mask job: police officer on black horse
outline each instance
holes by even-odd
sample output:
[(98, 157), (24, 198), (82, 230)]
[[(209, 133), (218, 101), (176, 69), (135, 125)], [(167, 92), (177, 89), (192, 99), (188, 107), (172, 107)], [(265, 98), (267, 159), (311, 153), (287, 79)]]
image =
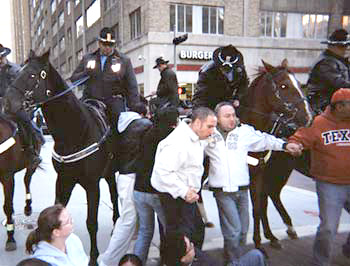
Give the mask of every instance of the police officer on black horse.
[(100, 32), (98, 39), (99, 48), (94, 52), (85, 55), (70, 78), (72, 82), (79, 80), (86, 76), (90, 77), (85, 84), (85, 88), (83, 92), (83, 99), (93, 99), (101, 101), (107, 106), (107, 111), (112, 128), (116, 129), (117, 122), (121, 112), (134, 109), (132, 108), (140, 102), (140, 98), (138, 90), (137, 83), (132, 64), (129, 58), (125, 55), (119, 52), (115, 47), (116, 43), (114, 30), (105, 26)]
[[(16, 122), (23, 126), (25, 133), (22, 134), (24, 148), (28, 155), (29, 165), (36, 165), (40, 164), (41, 160), (39, 153), (39, 147), (44, 143), (44, 139), (42, 135), (33, 123), (30, 116), (24, 109), (20, 109), (17, 113), (10, 115), (14, 115)], [(10, 54), (11, 50), (0, 43), (0, 97), (4, 96), (7, 89), (14, 79), (21, 68), (20, 66), (16, 64), (9, 61), (6, 57)]]
[(322, 53), (313, 66), (307, 83), (308, 91), (308, 96), (312, 109), (317, 113), (321, 113), (330, 102), (331, 97), (336, 90), (340, 88), (350, 88), (350, 64), (348, 58), (346, 58), (346, 54), (347, 50), (350, 45), (350, 37), (347, 31), (343, 29), (337, 29), (332, 33), (327, 41), (320, 42), (328, 45), (327, 49)]
[(235, 107), (239, 107), (239, 99), (246, 93), (249, 82), (244, 64), (243, 55), (232, 45), (229, 45), (217, 48), (213, 54), (213, 60), (202, 66), (199, 73), (199, 77), (197, 83), (197, 87), (193, 97), (193, 102), (194, 108), (201, 106), (205, 106), (214, 109), (217, 104), (223, 101), (232, 101)]

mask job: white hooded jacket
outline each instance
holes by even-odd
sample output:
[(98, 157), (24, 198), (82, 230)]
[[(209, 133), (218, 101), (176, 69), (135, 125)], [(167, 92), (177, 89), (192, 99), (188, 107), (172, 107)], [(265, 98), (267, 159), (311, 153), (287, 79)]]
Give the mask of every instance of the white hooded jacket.
[(52, 245), (46, 241), (40, 241), (37, 246), (32, 257), (42, 260), (49, 263), (53, 266), (87, 266), (89, 261), (87, 256), (84, 251), (82, 243), (78, 236), (77, 237), (74, 233), (70, 234), (65, 243), (66, 245), (66, 254)]
[(260, 152), (266, 150), (276, 150), (281, 151), (285, 141), (272, 135), (257, 130), (253, 127), (245, 124), (241, 124), (228, 133), (225, 141), (221, 133), (216, 128), (213, 135), (207, 142), (206, 144), (205, 153), (210, 157), (209, 176), (209, 187), (214, 188), (220, 188), (225, 192), (234, 192), (238, 191), (239, 187), (249, 185), (250, 181), (249, 176), (249, 171), (247, 161), (248, 152)]

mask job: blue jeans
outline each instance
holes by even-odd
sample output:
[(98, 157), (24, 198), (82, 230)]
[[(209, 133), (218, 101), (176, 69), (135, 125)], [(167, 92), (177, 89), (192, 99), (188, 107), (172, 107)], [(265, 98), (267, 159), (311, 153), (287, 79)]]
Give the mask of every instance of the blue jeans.
[(163, 210), (159, 199), (158, 194), (148, 193), (134, 190), (134, 201), (136, 209), (139, 219), (139, 229), (134, 249), (134, 254), (140, 257), (144, 265), (146, 265), (149, 249), (153, 237), (154, 229), (154, 223), (155, 219), (154, 215), (156, 211), (156, 213), (163, 226), (165, 226), (165, 218)]
[(331, 265), (331, 261), (332, 249), (333, 241), (336, 235), (342, 210), (346, 202), (350, 200), (350, 185), (339, 185), (318, 181), (316, 181), (316, 187), (318, 198), (319, 211), (320, 223), (318, 227), (313, 247), (313, 261), (312, 265), (316, 266), (325, 266)]
[(253, 249), (255, 250), (252, 250), (243, 255), (240, 259), (232, 261), (231, 262), (226, 265), (228, 266), (265, 266), (265, 259), (263, 253), (259, 250), (257, 249)]
[(248, 190), (241, 190), (243, 191), (231, 192), (226, 192), (218, 191), (214, 192), (214, 196), (218, 207), (221, 229), (223, 235), (224, 241), (224, 255), (227, 262), (237, 258), (240, 256), (240, 245), (245, 245), (247, 236), (247, 232), (249, 227), (249, 213), (248, 194)]

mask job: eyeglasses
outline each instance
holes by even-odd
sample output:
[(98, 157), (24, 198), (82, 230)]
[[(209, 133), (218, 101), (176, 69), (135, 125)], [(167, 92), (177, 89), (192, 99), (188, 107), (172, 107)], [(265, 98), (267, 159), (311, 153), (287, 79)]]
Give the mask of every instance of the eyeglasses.
[(61, 227), (63, 227), (67, 225), (72, 225), (73, 223), (73, 219), (70, 215), (69, 218), (63, 223), (61, 223)]

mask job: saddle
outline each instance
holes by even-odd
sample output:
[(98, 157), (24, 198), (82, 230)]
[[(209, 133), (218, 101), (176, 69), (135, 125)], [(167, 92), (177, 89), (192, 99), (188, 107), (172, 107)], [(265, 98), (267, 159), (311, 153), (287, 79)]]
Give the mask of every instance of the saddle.
[(92, 116), (95, 120), (97, 125), (98, 125), (102, 132), (104, 132), (108, 129), (109, 123), (107, 117), (107, 108), (105, 104), (101, 101), (94, 99), (87, 99), (83, 101), (89, 111), (92, 115)]

